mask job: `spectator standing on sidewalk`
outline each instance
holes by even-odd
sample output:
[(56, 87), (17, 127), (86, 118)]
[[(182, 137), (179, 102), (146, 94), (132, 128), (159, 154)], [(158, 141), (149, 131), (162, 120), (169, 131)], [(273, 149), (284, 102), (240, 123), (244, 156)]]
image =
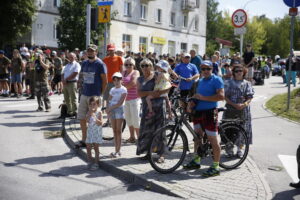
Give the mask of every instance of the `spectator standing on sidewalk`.
[(15, 49), (13, 51), (13, 57), (11, 61), (11, 80), (13, 84), (15, 93), (14, 97), (20, 98), (22, 95), (22, 70), (23, 72), (25, 68), (24, 63), (22, 60), (21, 56), (19, 52), (19, 50)]
[[(137, 90), (137, 79), (140, 75), (139, 71), (135, 69), (135, 61), (134, 59), (130, 57), (126, 59), (124, 63), (125, 69), (123, 72), (123, 79), (122, 79), (124, 87), (127, 89), (128, 95), (127, 93), (124, 109), (125, 116), (126, 122), (129, 128), (130, 133), (130, 137), (125, 141), (128, 143), (135, 143), (136, 139), (137, 136), (138, 139), (139, 133), (139, 123), (140, 119), (139, 118), (140, 98), (138, 97)], [(135, 136), (136, 133), (136, 137)]]
[(99, 98), (101, 104), (101, 95), (105, 89), (107, 85), (107, 71), (106, 66), (97, 56), (98, 51), (96, 45), (90, 44), (87, 49), (88, 60), (83, 61), (82, 64), (80, 74), (82, 74), (83, 81), (82, 88), (82, 92), (78, 109), (78, 113), (77, 117), (80, 121), (80, 124), (82, 132), (82, 141), (75, 146), (78, 148), (86, 146), (85, 141), (86, 141), (87, 127), (86, 115), (88, 111), (89, 100), (93, 95)]
[(191, 59), (191, 63), (195, 65), (197, 68), (199, 73), (201, 73), (200, 69), (201, 70), (200, 66), (202, 62), (202, 60), (200, 56), (198, 55), (196, 55), (196, 51), (193, 49), (191, 50), (190, 51)]
[(4, 55), (4, 51), (2, 50), (0, 50), (0, 91), (2, 95), (2, 96), (7, 97), (9, 96), (9, 87), (8, 83), (9, 77), (9, 73), (8, 68), (11, 62), (10, 59), (9, 59)]
[(61, 77), (63, 85), (63, 89), (64, 99), (66, 103), (68, 109), (68, 113), (67, 117), (72, 117), (77, 115), (77, 99), (76, 95), (78, 76), (79, 78), (79, 73), (81, 68), (80, 64), (76, 61), (76, 54), (74, 53), (69, 53), (68, 57), (70, 62), (66, 65), (62, 73)]
[(51, 108), (51, 105), (48, 93), (49, 93), (48, 76), (48, 70), (50, 66), (49, 60), (45, 58), (44, 54), (41, 50), (37, 50), (36, 56), (37, 58), (34, 63), (35, 67), (35, 93), (37, 98), (38, 106), (37, 112), (38, 111), (43, 111), (43, 101), (44, 103), (46, 112), (49, 112)]
[(63, 63), (62, 59), (57, 56), (57, 52), (53, 50), (51, 55), (53, 56), (52, 58), (54, 69), (54, 76), (53, 81), (54, 89), (56, 86), (56, 93), (61, 94), (62, 92), (63, 86), (61, 78), (62, 76)]
[(252, 46), (249, 44), (246, 45), (246, 50), (243, 55), (243, 59), (245, 66), (247, 70), (247, 72), (246, 79), (252, 83), (253, 79), (254, 71), (253, 67), (253, 63), (255, 60), (255, 55), (253, 51), (252, 50)]
[[(121, 72), (122, 74), (123, 66), (123, 61), (121, 57), (116, 55), (115, 54), (115, 45), (113, 44), (108, 44), (107, 46), (107, 50), (108, 56), (106, 56), (103, 60), (103, 61), (106, 65), (107, 69), (107, 78), (108, 82), (105, 92), (104, 90), (103, 98), (104, 102), (103, 106), (106, 107), (109, 96), (109, 92), (112, 87), (114, 87), (112, 76), (115, 72)], [(108, 125), (107, 124), (107, 123), (103, 125), (104, 126)]]

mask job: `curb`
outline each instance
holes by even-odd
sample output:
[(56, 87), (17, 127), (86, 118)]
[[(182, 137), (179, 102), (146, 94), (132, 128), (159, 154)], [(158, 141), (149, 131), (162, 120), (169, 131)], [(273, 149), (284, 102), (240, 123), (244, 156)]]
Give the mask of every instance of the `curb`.
[[(178, 194), (178, 192), (173, 192), (163, 187), (156, 183), (149, 181), (148, 180), (137, 175), (132, 173), (133, 172), (126, 171), (119, 169), (113, 165), (109, 164), (104, 161), (99, 162), (99, 167), (103, 170), (122, 180), (132, 184), (140, 185), (141, 186), (145, 188), (143, 189), (163, 194), (175, 197), (184, 198), (182, 195)], [(87, 161), (87, 156), (85, 152), (80, 149), (77, 150), (75, 147), (75, 143), (74, 142), (71, 138), (64, 126), (63, 131), (63, 137), (71, 149), (73, 149), (78, 155), (82, 160)]]

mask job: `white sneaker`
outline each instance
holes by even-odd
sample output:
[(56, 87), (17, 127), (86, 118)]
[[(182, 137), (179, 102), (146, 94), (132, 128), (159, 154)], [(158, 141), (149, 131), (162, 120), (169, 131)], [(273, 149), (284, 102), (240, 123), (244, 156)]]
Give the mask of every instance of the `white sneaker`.
[(238, 158), (242, 158), (243, 154), (241, 150), (238, 150), (236, 155), (237, 155)]

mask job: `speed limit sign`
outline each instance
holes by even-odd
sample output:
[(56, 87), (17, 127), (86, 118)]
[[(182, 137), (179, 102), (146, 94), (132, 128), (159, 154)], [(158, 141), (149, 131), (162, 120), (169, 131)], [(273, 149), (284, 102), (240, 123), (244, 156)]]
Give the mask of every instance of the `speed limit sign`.
[(238, 28), (242, 27), (246, 24), (247, 20), (247, 15), (245, 11), (246, 10), (240, 9), (239, 9), (235, 11), (232, 16), (232, 23), (234, 27)]

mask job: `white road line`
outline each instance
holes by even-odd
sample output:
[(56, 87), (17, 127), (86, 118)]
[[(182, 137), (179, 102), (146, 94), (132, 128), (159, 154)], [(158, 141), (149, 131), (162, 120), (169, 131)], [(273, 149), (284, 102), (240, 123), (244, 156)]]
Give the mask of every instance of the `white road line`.
[(286, 155), (278, 155), (278, 156), (284, 167), (294, 182), (298, 182), (299, 181), (297, 173), (299, 172), (297, 172), (298, 170), (297, 165), (296, 156)]

